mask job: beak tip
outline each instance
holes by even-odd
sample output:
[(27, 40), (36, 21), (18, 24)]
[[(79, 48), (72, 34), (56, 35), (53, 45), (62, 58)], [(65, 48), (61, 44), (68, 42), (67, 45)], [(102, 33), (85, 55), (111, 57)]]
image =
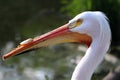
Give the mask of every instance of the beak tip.
[(1, 52), (0, 55), (0, 61), (3, 61), (4, 59), (4, 58)]
[(5, 60), (5, 56), (2, 56), (2, 60), (4, 61)]
[(5, 56), (0, 53), (0, 61), (4, 61), (5, 60)]

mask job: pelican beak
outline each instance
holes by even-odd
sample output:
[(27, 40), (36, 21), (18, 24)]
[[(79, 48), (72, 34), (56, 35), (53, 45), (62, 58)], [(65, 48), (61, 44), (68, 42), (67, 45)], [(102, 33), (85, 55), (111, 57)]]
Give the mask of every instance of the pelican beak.
[(5, 60), (5, 59), (15, 55), (17, 54), (24, 53), (24, 52), (38, 48), (47, 46), (52, 45), (63, 43), (69, 42), (73, 42), (84, 43), (88, 45), (90, 45), (91, 41), (92, 41), (91, 37), (85, 34), (82, 34), (75, 32), (70, 31), (69, 26), (70, 26), (69, 23), (66, 24), (54, 30), (42, 35), (38, 37), (32, 38), (34, 39), (30, 38), (20, 43), (20, 45), (8, 53), (2, 56), (2, 59)]

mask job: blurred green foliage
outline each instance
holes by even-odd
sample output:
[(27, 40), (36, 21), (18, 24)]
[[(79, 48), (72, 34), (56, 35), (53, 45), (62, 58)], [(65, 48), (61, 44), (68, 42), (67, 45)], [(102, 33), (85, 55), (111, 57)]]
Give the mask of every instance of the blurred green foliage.
[(61, 11), (66, 12), (68, 16), (73, 17), (78, 14), (82, 12), (88, 10), (86, 11), (91, 10), (92, 5), (92, 1), (90, 0), (61, 0), (62, 4), (64, 4), (64, 7), (61, 8)]

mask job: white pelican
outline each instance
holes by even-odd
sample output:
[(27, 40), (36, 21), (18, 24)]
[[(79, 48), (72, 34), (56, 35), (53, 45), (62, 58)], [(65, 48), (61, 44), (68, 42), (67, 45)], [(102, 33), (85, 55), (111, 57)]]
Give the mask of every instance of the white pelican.
[(90, 80), (93, 73), (96, 68), (100, 63), (103, 59), (106, 53), (109, 48), (111, 41), (111, 31), (108, 23), (107, 18), (102, 12), (98, 11), (87, 11), (80, 14), (79, 14), (71, 20), (66, 24), (54, 30), (40, 36), (35, 38), (30, 38), (20, 43), (20, 45), (16, 48), (10, 52), (2, 56), (2, 58), (3, 60), (11, 56), (27, 51), (37, 48), (45, 46), (53, 45), (61, 43), (71, 42), (75, 42), (87, 44), (89, 48), (88, 49), (86, 52), (85, 56), (83, 57), (76, 67), (72, 75), (72, 76), (71, 80)]

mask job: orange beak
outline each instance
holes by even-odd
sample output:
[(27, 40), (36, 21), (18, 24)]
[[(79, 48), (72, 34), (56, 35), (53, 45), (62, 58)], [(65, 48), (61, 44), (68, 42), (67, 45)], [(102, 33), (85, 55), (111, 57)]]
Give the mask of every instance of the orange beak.
[(84, 43), (88, 45), (88, 46), (90, 45), (92, 40), (91, 37), (85, 34), (81, 34), (76, 32), (73, 32), (69, 30), (69, 25), (70, 27), (69, 23), (66, 24), (54, 30), (40, 36), (32, 39), (33, 38), (24, 41), (21, 43), (20, 44), (17, 48), (14, 49), (10, 52), (2, 56), (2, 59), (5, 60), (5, 59), (17, 54), (18, 54), (34, 49), (41, 47), (52, 45), (63, 43), (69, 42), (73, 42)]

